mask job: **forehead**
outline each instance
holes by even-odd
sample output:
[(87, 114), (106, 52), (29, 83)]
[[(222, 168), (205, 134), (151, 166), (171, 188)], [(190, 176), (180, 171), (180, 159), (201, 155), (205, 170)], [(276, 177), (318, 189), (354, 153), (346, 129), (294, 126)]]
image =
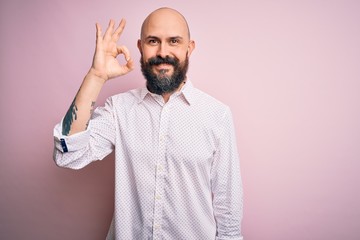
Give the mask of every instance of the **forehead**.
[(144, 22), (142, 28), (141, 38), (145, 38), (149, 36), (155, 36), (161, 38), (172, 37), (179, 36), (184, 38), (188, 38), (188, 29), (187, 24), (185, 20), (179, 13), (172, 11), (167, 10), (158, 11), (154, 12), (147, 17)]

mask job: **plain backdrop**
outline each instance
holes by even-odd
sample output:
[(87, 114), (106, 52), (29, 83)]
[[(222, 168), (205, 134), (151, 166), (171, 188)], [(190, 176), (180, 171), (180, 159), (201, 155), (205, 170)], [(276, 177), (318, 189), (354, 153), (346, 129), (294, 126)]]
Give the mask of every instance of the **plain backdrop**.
[(168, 6), (179, 10), (188, 20), (196, 47), (190, 60), (189, 77), (194, 85), (212, 95), (231, 107), (235, 121), (244, 190), (244, 217), (242, 228), (246, 240), (324, 240), (330, 239), (353, 240), (360, 239), (360, 174), (360, 13), (360, 0), (308, 0), (200, 1), (78, 0), (1, 0), (0, 7), (0, 223), (0, 239), (8, 240), (29, 239), (82, 239), (91, 240), (104, 239), (112, 216), (114, 181), (114, 160), (112, 155), (79, 171), (58, 168), (52, 160), (53, 142), (53, 127), (64, 115), (90, 66), (95, 45), (95, 21), (105, 28), (111, 17), (118, 22), (122, 17), (127, 19), (127, 25), (119, 43), (128, 47), (136, 63), (136, 69), (126, 76), (107, 82), (96, 105), (102, 105), (108, 96), (144, 85), (138, 62), (140, 56), (136, 46), (142, 20), (157, 7)]

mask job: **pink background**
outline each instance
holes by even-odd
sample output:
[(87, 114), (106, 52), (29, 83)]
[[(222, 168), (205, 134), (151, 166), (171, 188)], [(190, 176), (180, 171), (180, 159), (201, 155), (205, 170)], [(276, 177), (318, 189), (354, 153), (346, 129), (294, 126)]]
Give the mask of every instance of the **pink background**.
[[(180, 10), (188, 19), (197, 46), (191, 58), (189, 77), (195, 85), (229, 105), (232, 109), (235, 121), (240, 152), (245, 195), (243, 231), (246, 240), (319, 240), (332, 239), (351, 240), (360, 239), (360, 177), (358, 173), (360, 164), (360, 1), (331, 0), (303, 1), (147, 1), (31, 0), (33, 1), (7, 0), (0, 2), (0, 113), (0, 239), (104, 239), (112, 214), (114, 174), (114, 161), (112, 156), (78, 171), (57, 168), (52, 159), (53, 138), (52, 129), (65, 113), (90, 65), (95, 44), (95, 21), (100, 22), (104, 28), (110, 18), (118, 19), (125, 17), (128, 23), (120, 44), (128, 45), (134, 59), (140, 58), (136, 45), (142, 21), (149, 12), (161, 6), (169, 6)], [(103, 89), (97, 105), (102, 105), (106, 97), (145, 84), (139, 69), (138, 59), (136, 69), (125, 77), (111, 81)]]

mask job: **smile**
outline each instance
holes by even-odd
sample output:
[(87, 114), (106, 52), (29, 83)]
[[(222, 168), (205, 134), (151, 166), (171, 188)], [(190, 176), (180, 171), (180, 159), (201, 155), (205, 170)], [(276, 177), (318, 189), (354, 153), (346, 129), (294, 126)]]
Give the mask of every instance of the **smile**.
[(158, 64), (160, 65), (155, 65), (154, 68), (156, 71), (163, 74), (171, 70), (174, 67), (170, 64)]

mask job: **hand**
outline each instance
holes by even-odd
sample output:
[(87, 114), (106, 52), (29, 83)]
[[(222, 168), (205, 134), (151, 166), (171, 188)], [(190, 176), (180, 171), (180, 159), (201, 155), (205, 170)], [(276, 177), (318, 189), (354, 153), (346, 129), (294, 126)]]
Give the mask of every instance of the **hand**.
[[(126, 23), (125, 19), (122, 19), (118, 27), (114, 30), (115, 21), (110, 20), (109, 25), (103, 37), (102, 35), (101, 26), (96, 22), (96, 48), (91, 69), (90, 68), (90, 72), (105, 81), (109, 79), (124, 75), (131, 71), (134, 67), (134, 64), (130, 56), (129, 50), (124, 46), (118, 46), (117, 43), (124, 28)], [(124, 55), (126, 61), (126, 65), (121, 65), (116, 58), (120, 54)]]

